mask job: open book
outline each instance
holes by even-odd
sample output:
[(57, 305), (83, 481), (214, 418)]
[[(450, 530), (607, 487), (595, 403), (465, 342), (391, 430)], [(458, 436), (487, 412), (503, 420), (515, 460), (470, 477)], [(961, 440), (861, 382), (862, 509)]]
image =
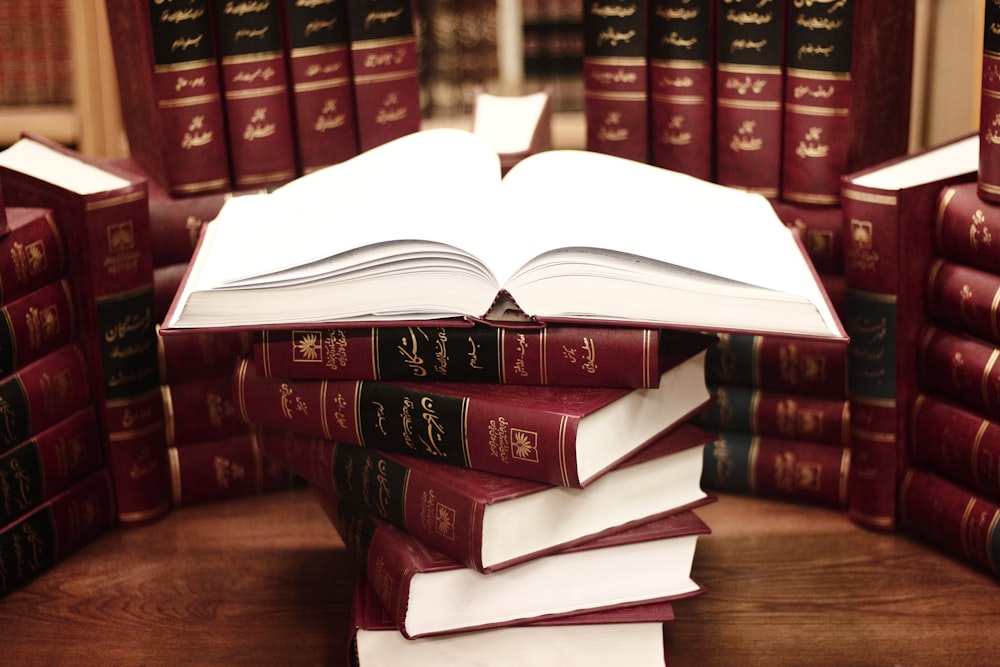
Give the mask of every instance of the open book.
[(195, 328), (273, 328), (305, 323), (380, 324), (459, 318), (465, 320), (598, 323), (727, 331), (775, 332), (845, 339), (843, 329), (800, 243), (763, 197), (641, 163), (585, 150), (550, 150), (523, 159), (501, 180), (498, 154), (480, 137), (464, 130), (436, 129), (411, 134), (291, 182), (271, 192), (229, 199), (216, 219), (206, 226), (185, 280), (165, 320), (162, 331)]

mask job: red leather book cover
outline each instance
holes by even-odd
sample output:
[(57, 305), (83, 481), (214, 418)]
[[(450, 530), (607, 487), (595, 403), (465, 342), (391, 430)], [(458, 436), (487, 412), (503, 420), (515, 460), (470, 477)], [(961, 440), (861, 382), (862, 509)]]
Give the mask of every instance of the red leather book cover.
[(8, 229), (6, 234), (0, 237), (0, 304), (8, 303), (64, 276), (68, 267), (68, 258), (62, 235), (49, 209), (11, 207), (6, 209), (8, 217)]
[(175, 447), (207, 440), (227, 438), (248, 433), (250, 428), (235, 409), (231, 393), (231, 377), (227, 374), (161, 385), (167, 445)]
[(510, 384), (627, 387), (653, 387), (659, 380), (662, 354), (666, 354), (673, 336), (659, 330), (622, 327), (550, 326), (531, 329), (513, 329), (483, 325), (472, 327), (388, 327), (264, 330), (254, 334), (254, 362), (256, 371), (264, 377), (484, 382)]
[(87, 406), (35, 434), (0, 457), (0, 526), (4, 526), (30, 511), (59, 492), (103, 466), (104, 462), (104, 449), (100, 439), (96, 411), (92, 406)]
[(410, 535), (341, 500), (333, 493), (317, 491), (320, 504), (380, 599), (394, 619), (400, 632), (412, 639), (455, 632), (516, 625), (546, 617), (565, 616), (590, 611), (605, 610), (691, 597), (705, 590), (691, 578), (691, 566), (698, 537), (711, 531), (692, 511), (646, 522), (619, 532), (497, 572), (485, 574), (471, 570), (427, 546)]
[(714, 67), (715, 3), (711, 0), (654, 0), (649, 13), (649, 83), (650, 161), (654, 165), (692, 175), (705, 180), (714, 180)]
[(979, 126), (980, 146), (979, 169), (977, 179), (977, 192), (982, 199), (995, 203), (1000, 203), (1000, 6), (993, 2), (987, 1), (985, 7), (982, 47), (982, 65), (980, 85), (980, 103)]
[(169, 508), (169, 484), (158, 373), (147, 183), (127, 172), (99, 166), (80, 153), (37, 137), (27, 136), (0, 154), (0, 176), (7, 200), (51, 208), (69, 249), (69, 274), (74, 293), (82, 346), (87, 356), (90, 382), (98, 405), (107, 458), (116, 486), (116, 503), (121, 523), (135, 524), (161, 517)]
[(156, 322), (162, 322), (171, 304), (188, 268), (188, 263), (184, 262), (174, 263), (175, 264), (153, 267), (153, 280), (155, 303), (154, 317)]
[(107, 12), (122, 108), (122, 118), (132, 155), (158, 183), (173, 195), (180, 197), (209, 192), (221, 192), (230, 188), (229, 159), (215, 38), (212, 33), (208, 4), (205, 0), (165, 4), (160, 0), (107, 0)]
[(114, 492), (110, 475), (103, 469), (65, 490), (17, 521), (0, 529), (0, 562), (4, 563), (4, 576), (0, 578), (0, 598), (62, 560), (114, 527), (116, 521)]
[(764, 436), (803, 440), (834, 446), (847, 447), (850, 443), (850, 427), (848, 402), (846, 398), (823, 397), (734, 385), (714, 385), (709, 388), (714, 399), (696, 417), (698, 423), (712, 430), (741, 432)]
[(718, 11), (716, 37), (717, 60), (715, 89), (716, 121), (716, 181), (725, 185), (749, 190), (776, 199), (780, 193), (784, 83), (785, 29), (785, 2), (749, 0), (716, 0)]
[(932, 472), (913, 467), (906, 469), (901, 481), (899, 495), (901, 524), (904, 530), (937, 548), (996, 577), (1000, 575), (1000, 505), (965, 488), (943, 479)]
[(296, 177), (297, 171), (290, 92), (278, 3), (268, 2), (228, 2), (224, 0), (209, 0), (213, 12), (220, 62), (223, 102), (227, 123), (233, 188), (242, 190), (278, 186)]
[(17, 299), (0, 308), (0, 377), (5, 376), (31, 362), (40, 358), (73, 341), (77, 335), (76, 314), (69, 283), (65, 280), (58, 280)]
[(161, 382), (165, 384), (179, 383), (203, 378), (229, 374), (239, 358), (248, 352), (250, 348), (249, 337), (244, 331), (227, 331), (205, 332), (193, 331), (180, 335), (158, 336), (158, 352)]
[(850, 0), (834, 3), (795, 3), (788, 9), (781, 199), (798, 203), (818, 205), (837, 205), (840, 199), (840, 176), (904, 154), (908, 150), (914, 30), (914, 3), (910, 0)]
[(772, 200), (772, 205), (781, 220), (788, 226), (799, 230), (809, 257), (818, 273), (822, 275), (842, 275), (844, 270), (843, 239), (843, 214), (840, 206), (812, 206)]
[(739, 385), (811, 396), (842, 398), (847, 396), (847, 343), (790, 337), (741, 334), (722, 334), (708, 350), (706, 357), (706, 377), (711, 384)]
[(911, 432), (910, 449), (913, 464), (935, 473), (955, 483), (1000, 502), (1000, 422), (988, 418), (968, 407), (931, 394), (920, 394), (914, 402), (910, 427)]
[(1000, 367), (995, 363), (1000, 354), (1000, 348), (973, 336), (930, 325), (922, 330), (917, 351), (917, 366), (919, 373), (920, 385), (925, 391), (932, 392), (971, 408), (991, 418), (1000, 418)]
[(588, 150), (648, 163), (650, 154), (649, 103), (648, 3), (644, 0), (611, 0), (607, 2), (585, 4), (583, 16), (583, 57), (584, 113), (586, 132), (585, 146)]
[(928, 272), (927, 299), (928, 314), (934, 322), (955, 330), (970, 334), (991, 343), (1000, 345), (1000, 316), (997, 311), (1000, 300), (1000, 275), (941, 259), (935, 259)]
[(303, 174), (328, 165), (341, 162), (359, 152), (349, 47), (347, 0), (306, 3), (295, 0), (283, 0), (280, 5), (284, 20), (289, 78), (291, 84), (299, 174)]
[(360, 151), (365, 151), (399, 137), (419, 131), (421, 119), (419, 71), (414, 15), (410, 0), (346, 0), (349, 26), (349, 45), (359, 147)]
[(940, 191), (934, 229), (935, 251), (946, 259), (990, 272), (996, 272), (1000, 266), (1000, 245), (994, 241), (1000, 237), (1000, 206), (984, 200), (978, 194), (978, 184), (972, 181), (950, 185)]
[(842, 316), (849, 335), (849, 392), (852, 426), (852, 455), (850, 517), (861, 525), (882, 531), (895, 529), (898, 481), (905, 463), (907, 412), (917, 390), (917, 371), (914, 357), (922, 326), (926, 321), (925, 285), (933, 250), (932, 231), (938, 194), (945, 185), (975, 179), (978, 143), (974, 134), (842, 177), (841, 201), (844, 215), (846, 303)]
[(701, 447), (713, 438), (710, 433), (685, 423), (663, 435), (580, 493), (508, 476), (457, 468), (401, 454), (391, 454), (313, 436), (306, 436), (275, 428), (256, 429), (262, 450), (269, 459), (302, 476), (316, 488), (332, 491), (470, 568), (483, 572), (496, 571), (638, 523), (695, 507), (711, 500), (700, 488)]
[(370, 447), (386, 452), (410, 454), (443, 463), (571, 487), (583, 487), (663, 431), (690, 416), (709, 398), (704, 382), (704, 355), (702, 351), (670, 365), (657, 389), (589, 388), (501, 385), (475, 383), (297, 380), (263, 378), (254, 371), (252, 359), (243, 358), (233, 370), (233, 399), (239, 414), (249, 423), (280, 428)]

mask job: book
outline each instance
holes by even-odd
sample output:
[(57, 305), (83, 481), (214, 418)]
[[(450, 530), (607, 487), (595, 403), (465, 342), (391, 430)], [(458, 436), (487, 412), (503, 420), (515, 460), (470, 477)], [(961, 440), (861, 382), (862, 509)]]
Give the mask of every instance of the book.
[(228, 143), (217, 59), (218, 53), (207, 0), (163, 4), (162, 0), (106, 0), (112, 50), (116, 68), (122, 120), (131, 155), (170, 195), (182, 197), (211, 192), (223, 192), (230, 188)]
[(981, 74), (979, 83), (980, 103), (978, 122), (978, 131), (980, 138), (978, 172), (976, 180), (978, 196), (983, 200), (994, 203), (1000, 203), (1000, 7), (991, 2), (985, 2), (982, 45)]
[(255, 370), (260, 376), (276, 378), (452, 381), (509, 384), (622, 387), (655, 387), (662, 369), (661, 361), (675, 340), (683, 341), (689, 334), (646, 328), (555, 325), (532, 329), (514, 329), (479, 325), (471, 327), (363, 327), (262, 330), (254, 333), (253, 356)]
[(277, 2), (230, 2), (223, 0), (207, 0), (213, 18), (218, 49), (222, 96), (229, 146), (229, 161), (234, 190), (250, 190), (276, 186), (295, 178), (297, 171), (290, 89), (286, 64), (285, 45), (280, 22), (280, 8)]
[(8, 216), (8, 232), (0, 237), (0, 304), (6, 304), (64, 276), (68, 267), (68, 257), (63, 237), (55, 222), (50, 208), (10, 207), (5, 210)]
[(155, 322), (162, 322), (182, 282), (188, 267), (188, 262), (179, 262), (173, 264), (153, 267), (153, 282), (155, 301), (154, 315)]
[(996, 365), (996, 360), (1000, 353), (1000, 348), (973, 336), (930, 324), (922, 329), (916, 353), (916, 366), (921, 388), (965, 405), (989, 417), (1000, 418), (1000, 369)]
[(411, 0), (345, 0), (347, 5), (349, 48), (356, 116), (359, 150), (363, 152), (419, 130), (421, 125), (420, 96), (416, 33)]
[(997, 464), (1000, 459), (1000, 422), (986, 417), (969, 407), (933, 394), (920, 393), (915, 400), (910, 423), (910, 462), (915, 466), (931, 471), (952, 482), (1000, 502), (1000, 469)]
[(820, 276), (842, 275), (844, 271), (843, 234), (843, 213), (840, 206), (814, 206), (776, 200), (772, 200), (772, 205), (779, 217), (787, 226), (799, 230), (810, 259)]
[(6, 376), (27, 364), (38, 359), (75, 340), (77, 333), (75, 309), (69, 283), (64, 279), (60, 279), (12, 301), (0, 308), (0, 377)]
[(506, 173), (515, 164), (529, 155), (552, 149), (552, 108), (551, 93), (548, 89), (522, 95), (497, 95), (477, 90), (474, 99), (472, 114), (472, 132), (484, 138), (500, 157), (502, 175)]
[[(566, 322), (720, 330), (772, 331), (847, 340), (795, 233), (782, 224), (765, 198), (631, 160), (589, 151), (553, 150), (525, 157), (501, 180), (498, 154), (478, 136), (459, 129), (437, 129), (417, 132), (301, 178), (267, 195), (246, 195), (229, 199), (213, 223), (206, 225), (188, 275), (161, 330), (198, 327), (276, 328), (311, 321), (332, 324), (411, 324), (436, 319), (505, 321), (525, 325)], [(669, 198), (669, 222), (656, 226), (657, 242), (650, 244), (649, 211), (660, 209)], [(372, 224), (334, 224), (335, 220), (356, 220)], [(283, 220), (282, 234), (274, 234), (275, 219)], [(555, 220), (575, 220), (571, 227), (550, 223)]]
[(705, 447), (702, 486), (708, 490), (747, 494), (790, 501), (811, 503), (836, 509), (844, 509), (848, 506), (850, 448), (827, 445), (800, 439), (756, 435), (730, 431), (718, 433), (718, 439)]
[(232, 386), (230, 373), (161, 385), (165, 430), (167, 445), (174, 447), (207, 440), (228, 438), (248, 433), (249, 427), (236, 410), (231, 392)]
[(715, 180), (722, 185), (743, 188), (770, 198), (777, 198), (781, 190), (782, 125), (783, 121), (786, 2), (760, 2), (756, 0), (715, 0), (718, 11), (715, 39), (716, 55), (715, 78)]
[(668, 428), (688, 418), (709, 399), (703, 375), (704, 350), (676, 351), (656, 389), (582, 388), (508, 385), (499, 393), (494, 385), (477, 383), (355, 381), (267, 379), (255, 374), (252, 359), (245, 357), (234, 367), (232, 396), (239, 414), (247, 423), (286, 429), (306, 435), (317, 435), (390, 453), (410, 454), (445, 464), (571, 487), (584, 487)]
[(852, 434), (851, 496), (849, 514), (858, 524), (881, 531), (896, 528), (896, 502), (899, 478), (905, 461), (907, 413), (917, 388), (916, 364), (906, 361), (914, 358), (918, 337), (927, 316), (924, 295), (928, 266), (933, 254), (932, 233), (938, 194), (945, 185), (975, 179), (978, 157), (978, 137), (971, 134), (843, 176), (841, 198), (844, 218), (846, 302), (843, 318), (850, 338), (848, 371)]
[(649, 88), (650, 162), (657, 166), (685, 173), (706, 180), (714, 180), (714, 164), (715, 46), (713, 42), (715, 35), (716, 3), (712, 0), (659, 0), (651, 3), (649, 14)]
[(239, 358), (250, 350), (249, 338), (244, 332), (232, 331), (207, 333), (194, 331), (183, 335), (165, 336), (158, 336), (158, 354), (161, 384), (181, 383), (192, 380), (229, 374)]
[(636, 667), (666, 667), (668, 647), (664, 644), (663, 624), (674, 619), (672, 603), (664, 602), (600, 612), (593, 612), (505, 627), (408, 640), (398, 631), (392, 618), (363, 576), (359, 576), (352, 593), (348, 631), (348, 649), (347, 664), (353, 667), (376, 667), (380, 665), (406, 665), (411, 667), (474, 663), (482, 667), (505, 667), (516, 664), (528, 667), (545, 667), (558, 664), (572, 664), (578, 667), (595, 667), (618, 663)]
[(645, 163), (649, 161), (649, 103), (648, 2), (644, 0), (610, 0), (585, 5), (582, 18), (583, 44), (584, 115), (586, 130), (585, 149), (599, 152)]
[(1000, 524), (1000, 504), (944, 479), (932, 472), (909, 466), (902, 476), (899, 488), (900, 522), (905, 531), (940, 550), (995, 577), (1000, 576), (1000, 533), (997, 529)]
[(111, 477), (106, 469), (102, 469), (66, 489), (27, 514), (5, 526), (0, 526), (0, 563), (4, 564), (0, 581), (0, 598), (26, 583), (47, 569), (58, 563), (108, 531), (116, 525), (115, 500)]
[(1000, 319), (997, 312), (998, 297), (1000, 297), (1000, 274), (985, 271), (939, 258), (935, 258), (928, 271), (926, 303), (929, 317), (936, 323), (951, 329), (970, 334), (993, 344), (1000, 344)]
[(840, 176), (906, 154), (909, 140), (915, 17), (915, 3), (911, 0), (846, 0), (838, 2), (796, 2), (788, 8), (786, 43), (781, 198), (786, 201), (817, 205), (836, 205), (840, 202)]
[(941, 258), (989, 272), (996, 272), (1000, 262), (1000, 255), (991, 240), (1000, 235), (1000, 207), (980, 198), (977, 189), (977, 183), (972, 181), (946, 186), (939, 194), (938, 205), (934, 229), (934, 250)]
[(275, 428), (255, 429), (265, 457), (299, 475), (316, 488), (329, 491), (419, 539), (422, 543), (479, 572), (493, 572), (651, 519), (691, 509), (711, 500), (700, 487), (702, 448), (712, 435), (690, 424), (682, 424), (664, 434), (584, 489), (572, 490), (508, 476), (455, 468), (404, 454), (392, 454), (314, 436), (306, 436)]
[(391, 614), (399, 631), (408, 639), (512, 625), (539, 619), (693, 597), (705, 589), (691, 578), (691, 568), (698, 538), (711, 531), (692, 511), (647, 522), (564, 551), (532, 560), (488, 575), (465, 567), (429, 548), (405, 532), (371, 516), (331, 494), (316, 491), (321, 507), (355, 558), (360, 572), (367, 577), (380, 601)]
[(302, 174), (350, 158), (359, 151), (350, 59), (347, 7), (347, 0), (331, 0), (327, 2), (302, 2), (295, 0), (284, 0), (279, 4), (285, 33), (286, 57), (292, 102), (298, 173)]
[(0, 526), (5, 526), (104, 465), (104, 451), (100, 438), (94, 406), (86, 406), (32, 436), (0, 455)]
[(122, 524), (133, 525), (161, 517), (169, 508), (169, 486), (158, 371), (148, 205), (146, 182), (127, 173), (99, 167), (80, 153), (34, 136), (25, 136), (0, 154), (0, 176), (7, 201), (50, 207), (64, 235), (70, 254), (69, 277), (73, 286), (82, 348), (86, 354), (94, 399), (98, 407), (107, 459), (115, 481), (117, 510)]

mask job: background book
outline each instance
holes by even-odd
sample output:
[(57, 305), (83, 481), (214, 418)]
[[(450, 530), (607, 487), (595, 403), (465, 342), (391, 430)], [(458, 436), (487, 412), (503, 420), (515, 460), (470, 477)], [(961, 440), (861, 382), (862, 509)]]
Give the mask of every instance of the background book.
[(984, 200), (996, 203), (1000, 202), (1000, 6), (986, 1), (983, 28), (981, 76), (979, 83), (980, 105), (978, 120), (978, 128), (980, 139), (979, 167), (976, 180), (978, 195)]
[(68, 268), (68, 255), (62, 235), (49, 208), (11, 207), (3, 209), (8, 217), (8, 232), (0, 237), (0, 289), (0, 304), (8, 303), (66, 275)]

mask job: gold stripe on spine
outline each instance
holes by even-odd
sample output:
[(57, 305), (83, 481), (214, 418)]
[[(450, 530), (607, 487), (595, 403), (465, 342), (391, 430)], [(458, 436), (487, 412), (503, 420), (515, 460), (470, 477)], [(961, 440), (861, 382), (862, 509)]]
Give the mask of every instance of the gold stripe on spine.
[(850, 462), (850, 448), (845, 446), (842, 454), (839, 480), (840, 480), (838, 496), (841, 505), (846, 505), (849, 499), (848, 494), (848, 486)]
[(547, 329), (542, 329), (540, 333), (539, 340), (540, 349), (539, 350), (539, 359), (540, 361), (539, 376), (543, 385), (548, 383), (548, 369), (547, 348), (548, 342)]
[(1000, 322), (998, 322), (998, 308), (1000, 308), (1000, 287), (997, 288), (991, 301), (990, 312), (990, 318), (991, 330), (995, 340), (1000, 340)]
[(935, 220), (935, 238), (938, 248), (943, 247), (943, 229), (945, 213), (948, 207), (956, 193), (955, 189), (951, 187), (947, 187), (942, 193), (940, 198)]
[[(369, 339), (369, 346), (372, 351), (371, 358), (371, 376), (376, 379), (380, 379), (381, 375), (380, 367), (381, 367), (379, 332), (379, 327), (372, 327)], [(350, 356), (350, 351), (348, 348), (347, 352)]]
[[(558, 449), (558, 457), (560, 468), (560, 474), (564, 486), (569, 486), (570, 480), (570, 473), (567, 458), (567, 439), (568, 417), (564, 415), (560, 419), (557, 441)], [(579, 464), (577, 468), (579, 471)]]
[(984, 404), (993, 409), (997, 408), (990, 399), (989, 384), (990, 377), (997, 360), (1000, 355), (1000, 348), (994, 348), (989, 357), (980, 380), (980, 386), (981, 396)]
[(176, 506), (180, 506), (182, 502), (182, 483), (178, 449), (175, 447), (168, 447), (168, 453), (170, 470), (172, 502)]
[(760, 408), (761, 396), (761, 392), (757, 389), (753, 389), (751, 393), (749, 408), (750, 414), (750, 427), (752, 433), (759, 433), (760, 429), (759, 416), (758, 412)]
[(971, 475), (978, 488), (982, 486), (978, 468), (978, 463), (979, 451), (982, 445), (982, 441), (990, 425), (989, 419), (982, 419), (973, 442), (971, 453), (970, 468)]
[(164, 415), (164, 425), (166, 442), (167, 446), (173, 446), (176, 440), (175, 429), (175, 418), (170, 387), (169, 385), (161, 385), (160, 389), (162, 400)]
[(757, 480), (757, 468), (760, 442), (758, 436), (752, 436), (750, 442), (747, 465), (748, 485), (752, 494), (759, 494)]

